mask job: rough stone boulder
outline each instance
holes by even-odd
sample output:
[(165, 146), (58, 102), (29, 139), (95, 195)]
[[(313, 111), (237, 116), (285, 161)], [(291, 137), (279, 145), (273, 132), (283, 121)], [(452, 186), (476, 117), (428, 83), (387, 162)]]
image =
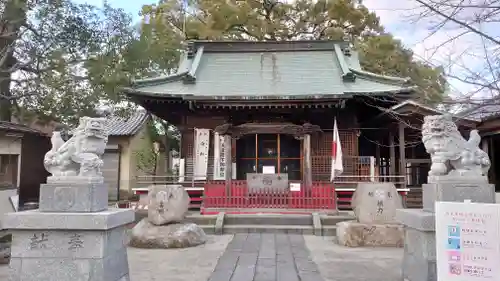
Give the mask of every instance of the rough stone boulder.
[(143, 219), (132, 229), (129, 244), (131, 247), (142, 248), (167, 249), (168, 248), (181, 248), (197, 246), (205, 243), (207, 239), (206, 235), (202, 228), (192, 223), (176, 223), (158, 226), (151, 223), (146, 219)]
[(189, 195), (181, 185), (154, 185), (149, 188), (148, 195), (148, 221), (155, 225), (163, 225), (171, 223), (180, 222), (184, 219), (189, 207), (190, 199)]
[(402, 225), (398, 224), (395, 219), (396, 210), (403, 208), (402, 201), (393, 183), (359, 183), (352, 199), (352, 206), (356, 217), (356, 221), (349, 221), (337, 223), (337, 238), (340, 245), (351, 247), (368, 246), (382, 246), (401, 247), (403, 243), (404, 234)]
[(370, 225), (353, 221), (345, 221), (337, 224), (337, 233), (338, 243), (341, 245), (351, 247), (374, 246), (402, 247), (404, 243), (404, 230), (402, 225), (396, 224), (372, 224)]
[(359, 183), (351, 200), (354, 213), (359, 223), (376, 224), (396, 223), (395, 217), (396, 213), (396, 209), (403, 209), (402, 199), (393, 183)]

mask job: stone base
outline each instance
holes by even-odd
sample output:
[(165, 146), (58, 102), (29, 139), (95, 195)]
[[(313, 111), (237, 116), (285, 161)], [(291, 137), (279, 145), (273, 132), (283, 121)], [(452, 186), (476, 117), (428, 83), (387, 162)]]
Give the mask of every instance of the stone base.
[(103, 258), (73, 258), (69, 257), (61, 258), (49, 258), (45, 257), (33, 258), (25, 258), (11, 257), (10, 266), (10, 277), (9, 281), (125, 281), (129, 280), (128, 276), (129, 272), (126, 247), (124, 246), (121, 250), (114, 253)]
[(10, 267), (10, 281), (128, 281), (127, 238), (126, 225), (134, 220), (134, 212), (130, 210), (111, 209), (106, 211), (97, 213), (41, 213), (37, 211), (29, 211), (17, 213), (11, 213), (6, 216), (5, 225), (12, 231), (12, 241)]
[(486, 182), (470, 181), (463, 180), (459, 177), (452, 181), (444, 181), (423, 185), (423, 210), (430, 212), (435, 212), (435, 201), (454, 202), (464, 202), (464, 200), (471, 200), (471, 202), (486, 203), (495, 203), (495, 186)]
[(108, 207), (108, 188), (106, 184), (100, 183), (90, 183), (86, 182), (66, 184), (55, 182), (57, 183), (41, 184), (40, 191), (39, 210), (42, 212), (98, 212), (106, 210)]
[(405, 225), (404, 244), (404, 252), (402, 268), (403, 280), (412, 281), (437, 281), (436, 251), (435, 232), (435, 217), (434, 213), (426, 212), (420, 209), (399, 209), (396, 214), (396, 218)]
[(158, 226), (151, 223), (146, 219), (143, 219), (133, 228), (130, 239), (130, 246), (140, 248), (154, 248), (158, 249), (175, 248), (183, 248), (197, 246), (205, 243), (207, 239), (205, 232), (198, 225), (191, 223), (175, 223), (166, 225)]
[(344, 221), (336, 224), (337, 238), (340, 245), (351, 247), (370, 246), (378, 246), (401, 247), (403, 246), (403, 238), (404, 234), (402, 225), (396, 224), (366, 224), (355, 221)]

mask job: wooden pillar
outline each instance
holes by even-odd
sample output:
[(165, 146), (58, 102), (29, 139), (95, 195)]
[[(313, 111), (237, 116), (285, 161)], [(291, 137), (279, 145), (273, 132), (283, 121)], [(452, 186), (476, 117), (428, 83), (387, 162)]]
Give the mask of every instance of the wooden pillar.
[(311, 158), (311, 134), (307, 134), (303, 136), (303, 168), (303, 178), (304, 188), (308, 190), (309, 189), (311, 188), (312, 184), (312, 179)]
[(491, 175), (490, 179), (491, 183), (495, 184), (496, 186), (497, 182), (497, 177), (496, 172), (497, 168), (496, 165), (495, 152), (495, 142), (496, 144), (495, 136), (491, 136), (488, 142), (488, 154), (490, 158), (491, 167), (490, 168), (490, 172), (487, 174)]
[[(394, 139), (392, 132), (389, 132), (389, 150), (390, 156), (389, 175), (391, 176), (395, 176), (396, 174), (396, 166), (395, 162), (396, 162), (395, 150)], [(390, 178), (389, 181), (392, 181), (393, 179), (394, 178)]]
[(224, 152), (224, 158), (226, 167), (225, 168), (225, 178), (226, 196), (231, 196), (232, 171), (232, 136), (230, 135), (224, 135), (224, 143), (225, 147)]
[(481, 141), (481, 148), (485, 153), (489, 154), (489, 144), (488, 146), (489, 139), (487, 138), (483, 138)]
[(403, 122), (399, 122), (398, 127), (399, 148), (400, 164), (400, 173), (399, 171), (400, 176), (405, 176), (402, 178), (403, 184), (403, 189), (406, 185), (406, 167), (405, 142), (405, 138), (404, 131), (405, 125)]
[(377, 176), (376, 180), (377, 181), (381, 180), (380, 179), (378, 176), (379, 176), (383, 173), (380, 172), (381, 158), (380, 144), (378, 143), (376, 143), (375, 150), (375, 176)]

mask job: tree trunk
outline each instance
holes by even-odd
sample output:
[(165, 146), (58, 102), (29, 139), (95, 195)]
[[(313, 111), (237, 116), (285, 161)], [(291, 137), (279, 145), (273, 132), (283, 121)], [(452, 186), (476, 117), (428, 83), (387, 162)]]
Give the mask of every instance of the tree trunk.
[(9, 98), (11, 95), (11, 76), (13, 71), (12, 68), (16, 65), (16, 60), (14, 56), (14, 46), (19, 34), (21, 28), (26, 21), (26, 12), (27, 6), (26, 0), (7, 0), (3, 14), (0, 14), (0, 96), (0, 121), (10, 121), (12, 114), (12, 102)]

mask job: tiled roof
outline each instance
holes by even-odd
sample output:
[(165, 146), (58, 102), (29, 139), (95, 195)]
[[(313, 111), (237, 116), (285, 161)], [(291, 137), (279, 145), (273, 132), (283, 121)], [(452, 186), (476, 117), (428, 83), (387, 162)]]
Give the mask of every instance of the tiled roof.
[(129, 136), (134, 135), (139, 132), (139, 131), (145, 123), (147, 121), (148, 115), (147, 111), (143, 110), (138, 110), (127, 118), (125, 118), (118, 116), (114, 116), (109, 120), (108, 127), (110, 136)]
[(4, 121), (0, 121), (0, 130), (12, 132), (25, 133), (35, 134), (42, 135), (47, 135), (42, 132), (38, 130), (29, 127), (25, 125), (9, 122)]
[(351, 48), (347, 42), (335, 41), (308, 41), (256, 42), (243, 41), (233, 42), (220, 42), (194, 41), (180, 61), (178, 72), (173, 75), (135, 81), (134, 87), (125, 89), (125, 92), (131, 96), (151, 96), (172, 99), (198, 100), (209, 99), (227, 100), (236, 99), (290, 99), (335, 98), (344, 95), (367, 94), (401, 94), (406, 95), (414, 91), (409, 79), (379, 75), (363, 71), (360, 66), (357, 52)]
[(462, 115), (482, 121), (486, 121), (486, 120), (494, 118), (500, 115), (500, 104), (491, 104), (489, 105), (481, 105), (469, 110), (463, 112)]

